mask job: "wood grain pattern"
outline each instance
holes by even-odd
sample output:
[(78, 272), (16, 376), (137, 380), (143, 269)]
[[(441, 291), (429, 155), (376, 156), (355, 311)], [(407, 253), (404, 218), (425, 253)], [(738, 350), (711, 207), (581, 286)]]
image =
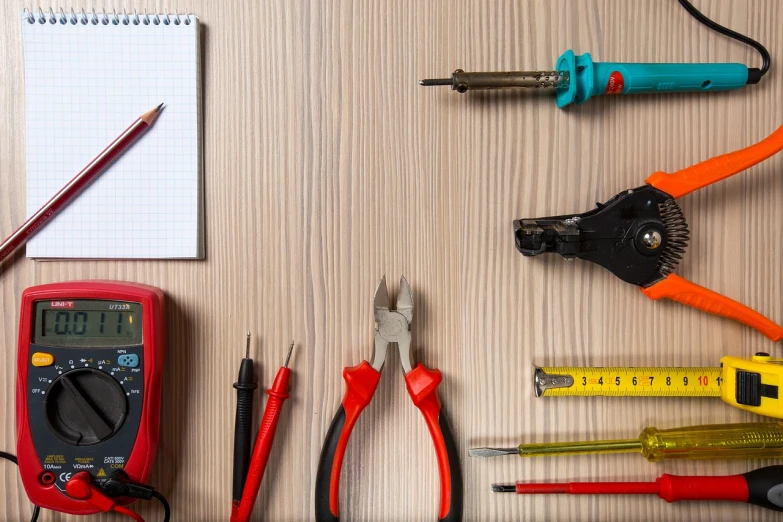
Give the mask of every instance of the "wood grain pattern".
[[(669, 505), (653, 497), (559, 498), (491, 494), (490, 483), (520, 480), (652, 479), (662, 473), (740, 473), (760, 462), (645, 462), (640, 456), (584, 457), (554, 460), (468, 459), (467, 448), (477, 445), (630, 436), (649, 424), (662, 427), (759, 419), (709, 399), (533, 399), (531, 365), (713, 365), (721, 354), (780, 353), (779, 348), (748, 328), (668, 302), (654, 303), (601, 268), (554, 257), (524, 259), (514, 250), (512, 219), (585, 210), (625, 188), (639, 186), (650, 172), (677, 169), (760, 140), (783, 122), (781, 72), (783, 9), (777, 0), (700, 0), (697, 4), (708, 15), (764, 42), (774, 58), (771, 73), (759, 84), (734, 93), (598, 98), (583, 106), (558, 111), (552, 100), (517, 94), (455, 94), (446, 89), (423, 89), (415, 81), (454, 70), (548, 68), (563, 50), (590, 51), (596, 60), (654, 62), (721, 61), (759, 62), (753, 51), (697, 24), (672, 0), (535, 0), (450, 2), (250, 1), (226, 3), (189, 0), (202, 22), (207, 259), (203, 261), (32, 262), (19, 252), (0, 271), (0, 312), (5, 361), (1, 366), (0, 406), (5, 413), (0, 448), (13, 451), (14, 364), (19, 300), (22, 289), (39, 283), (84, 278), (126, 279), (160, 286), (169, 298), (169, 339), (160, 451), (152, 481), (171, 501), (176, 520), (225, 521), (229, 507), (235, 374), (248, 327), (255, 334), (260, 383), (268, 387), (292, 337), (295, 341), (293, 388), (256, 509), (256, 520), (312, 520), (314, 478), (322, 440), (343, 393), (341, 369), (372, 356), (372, 294), (380, 275), (387, 274), (394, 294), (398, 275), (407, 275), (415, 295), (414, 357), (446, 375), (441, 392), (463, 459), (466, 520), (710, 520), (773, 520), (772, 513), (744, 506), (712, 503)], [(783, 220), (783, 157), (777, 156), (736, 177), (682, 199), (694, 235), (679, 274), (750, 305), (773, 319), (783, 321), (780, 224)], [(342, 511), (345, 520), (433, 520), (437, 512), (437, 465), (425, 425), (406, 395), (397, 355), (391, 355), (374, 400), (355, 429), (342, 472)], [(19, 14), (26, 3), (13, 0), (0, 3), (0, 118), (8, 129), (0, 135), (0, 236), (7, 236), (25, 217), (24, 88)], [(31, 510), (12, 465), (4, 464), (0, 520), (26, 520)], [(104, 7), (175, 11), (178, 3), (106, 0)], [(149, 522), (160, 519), (156, 505), (136, 505)], [(81, 520), (47, 511), (41, 521)], [(123, 520), (106, 514), (89, 520)], [(81, 3), (61, 0), (66, 9)]]

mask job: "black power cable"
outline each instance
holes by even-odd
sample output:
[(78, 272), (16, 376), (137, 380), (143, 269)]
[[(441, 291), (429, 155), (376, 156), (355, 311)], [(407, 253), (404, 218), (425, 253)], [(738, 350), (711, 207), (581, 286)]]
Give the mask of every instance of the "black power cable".
[[(2, 451), (0, 451), (0, 457), (10, 461), (17, 465), (18, 465), (18, 461), (16, 456), (12, 454)], [(31, 522), (37, 522), (40, 512), (40, 507), (35, 504), (31, 518)]]
[(699, 22), (711, 29), (748, 45), (756, 49), (762, 57), (762, 68), (749, 68), (747, 84), (755, 84), (768, 72), (770, 65), (770, 55), (766, 48), (756, 40), (732, 30), (715, 22), (704, 15), (687, 0), (678, 0), (684, 9)]

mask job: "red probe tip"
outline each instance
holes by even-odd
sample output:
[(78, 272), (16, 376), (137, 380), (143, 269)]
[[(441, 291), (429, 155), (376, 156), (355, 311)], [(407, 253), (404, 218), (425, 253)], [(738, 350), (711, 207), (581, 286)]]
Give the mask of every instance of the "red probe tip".
[(288, 368), (292, 352), (294, 346), (294, 342), (292, 339), (289, 349), (284, 365), (285, 368)]

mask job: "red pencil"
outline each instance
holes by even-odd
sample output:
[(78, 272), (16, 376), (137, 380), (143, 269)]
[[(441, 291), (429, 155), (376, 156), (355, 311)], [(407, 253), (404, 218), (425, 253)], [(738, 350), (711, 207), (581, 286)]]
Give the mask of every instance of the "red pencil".
[(161, 104), (140, 116), (80, 172), (72, 179), (8, 238), (0, 246), (0, 262), (30, 237), (56, 213), (64, 207), (110, 165), (115, 160), (137, 139), (151, 127), (163, 106)]

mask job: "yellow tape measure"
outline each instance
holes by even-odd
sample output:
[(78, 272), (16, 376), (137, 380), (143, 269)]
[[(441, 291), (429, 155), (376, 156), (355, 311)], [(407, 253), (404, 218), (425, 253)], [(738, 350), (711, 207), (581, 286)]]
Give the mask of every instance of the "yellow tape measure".
[(783, 359), (774, 359), (765, 353), (758, 353), (751, 359), (728, 357), (721, 358), (721, 367), (601, 367), (591, 368), (569, 367), (537, 367), (535, 373), (535, 396), (619, 396), (623, 397), (646, 396), (719, 397), (730, 405), (764, 415), (783, 419), (783, 407), (778, 396), (779, 386), (783, 386)]
[(590, 368), (567, 367), (549, 368), (537, 368), (536, 390), (538, 395), (563, 396), (694, 396), (721, 397), (722, 368), (710, 367), (612, 367)]

